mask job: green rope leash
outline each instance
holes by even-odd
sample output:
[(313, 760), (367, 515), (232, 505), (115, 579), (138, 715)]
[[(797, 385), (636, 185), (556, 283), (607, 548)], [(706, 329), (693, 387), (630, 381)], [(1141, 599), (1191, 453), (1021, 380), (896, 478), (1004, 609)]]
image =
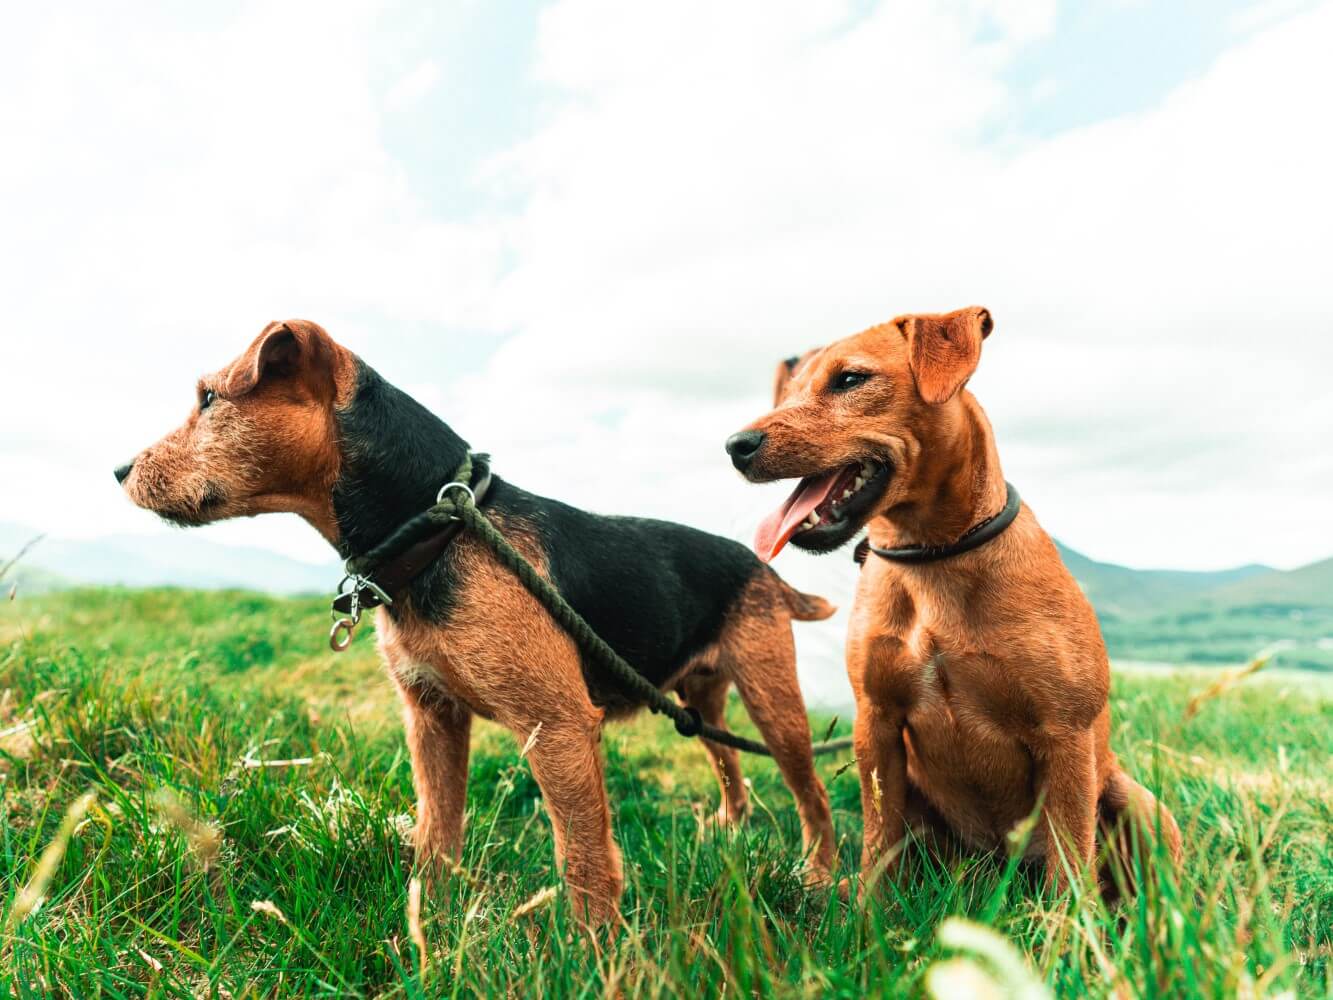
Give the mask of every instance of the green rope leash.
[[(348, 560), (345, 568), (349, 574), (368, 577), (379, 567), (405, 550), (427, 533), (432, 532), (451, 521), (460, 520), (461, 503), (474, 506), (470, 486), (474, 460), (469, 452), (465, 457), (449, 483), (440, 490), (436, 504), (403, 524), (372, 550), (358, 557)], [(450, 499), (455, 492), (461, 495), (459, 500)]]
[[(409, 521), (373, 551), (347, 564), (350, 572), (365, 573), (400, 550), (420, 531), (455, 519), (484, 543), (565, 630), (582, 651), (621, 686), (653, 712), (670, 718), (680, 736), (697, 736), (709, 742), (760, 755), (773, 756), (764, 744), (704, 723), (697, 709), (683, 706), (647, 680), (602, 639), (547, 579), (540, 575), (532, 564), (509, 543), (493, 523), (478, 509), (468, 483), (471, 477), (472, 463), (470, 454), (461, 465), (452, 481), (441, 489), (436, 505)], [(817, 756), (851, 747), (851, 739), (826, 740), (812, 747)]]

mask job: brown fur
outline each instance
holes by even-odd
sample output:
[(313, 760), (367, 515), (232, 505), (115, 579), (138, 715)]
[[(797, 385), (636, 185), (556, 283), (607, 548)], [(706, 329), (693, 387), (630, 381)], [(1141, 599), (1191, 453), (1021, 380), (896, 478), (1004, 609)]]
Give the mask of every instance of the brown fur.
[[(863, 872), (892, 863), (909, 824), (976, 845), (993, 849), (1040, 804), (1041, 813), (1027, 850), (1046, 861), (1048, 876), (1059, 883), (1065, 870), (1061, 853), (1076, 872), (1094, 859), (1099, 815), (1109, 825), (1126, 816), (1137, 824), (1141, 839), (1161, 831), (1173, 856), (1180, 851), (1180, 835), (1171, 814), (1121, 769), (1109, 746), (1109, 663), (1094, 611), (1060, 559), (1057, 549), (1025, 505), (1009, 530), (979, 549), (939, 562), (911, 565), (870, 557), (861, 572), (849, 633), (846, 662), (857, 705), (854, 739), (862, 783), (865, 837)], [(804, 476), (869, 458), (892, 461), (893, 477), (867, 522), (870, 541), (878, 547), (949, 544), (1005, 505), (1005, 486), (989, 422), (975, 398), (964, 388), (992, 326), (989, 311), (975, 307), (947, 314), (904, 316), (779, 366), (773, 411), (748, 427), (768, 437), (749, 472), (755, 480)], [(830, 380), (847, 369), (872, 374), (855, 392), (831, 393)]]
[[(180, 524), (201, 524), (232, 517), (286, 511), (300, 514), (334, 544), (338, 535), (330, 493), (341, 467), (333, 408), (350, 400), (354, 382), (354, 356), (338, 345), (316, 324), (302, 321), (269, 324), (242, 357), (221, 370), (198, 381), (197, 397), (211, 390), (216, 396), (204, 421), (198, 403), (183, 425), (137, 456), (124, 486), (132, 501)], [(265, 364), (279, 371), (290, 365), (297, 377), (265, 380), (259, 377)], [(317, 359), (309, 368), (303, 362), (307, 355)]]
[[(525, 746), (535, 731), (528, 757), (552, 819), (557, 861), (593, 922), (615, 917), (623, 882), (620, 854), (613, 839), (599, 742), (606, 713), (588, 698), (574, 641), (551, 620), (528, 590), (477, 541), (465, 536), (456, 543), (465, 562), (464, 584), (448, 629), (439, 629), (411, 615), (399, 624), (380, 614), (380, 649), (403, 696), (419, 798), (418, 850), (425, 856), (457, 856), (461, 841), (466, 775), (466, 720), (474, 713), (507, 727)], [(828, 797), (813, 767), (808, 724), (796, 680), (789, 617), (773, 575), (756, 577), (716, 643), (699, 654), (671, 684), (713, 724), (722, 725), (727, 688), (734, 683), (797, 800), (805, 850), (814, 880), (826, 882), (835, 854)], [(732, 824), (748, 815), (748, 798), (735, 751), (705, 743), (723, 794), (717, 818)], [(539, 569), (540, 552), (511, 528), (500, 527)]]
[[(597, 923), (615, 917), (623, 885), (621, 857), (612, 835), (600, 742), (605, 713), (589, 697), (576, 647), (521, 584), (476, 540), (465, 534), (453, 543), (461, 580), (446, 629), (427, 621), (401, 598), (394, 620), (381, 608), (377, 626), (381, 653), (401, 696), (418, 800), (415, 840), (420, 860), (428, 864), (458, 857), (461, 852), (471, 720), (476, 714), (507, 727), (527, 753), (553, 824), (556, 857), (585, 917)], [(279, 510), (301, 513), (335, 546), (339, 540), (330, 494), (342, 464), (334, 412), (353, 398), (356, 359), (312, 322), (271, 323), (236, 362), (200, 382), (200, 391), (217, 393), (205, 420), (197, 407), (184, 425), (138, 456), (124, 485), (134, 502), (186, 524)], [(807, 860), (814, 881), (827, 881), (835, 848), (828, 797), (814, 769), (807, 718), (797, 681), (790, 621), (824, 618), (834, 611), (825, 601), (795, 591), (765, 569), (745, 589), (714, 643), (696, 656), (668, 684), (714, 725), (722, 725), (727, 689), (734, 683), (796, 798)], [(721, 820), (735, 823), (749, 812), (737, 752), (705, 743), (722, 790)], [(496, 523), (539, 571), (544, 573), (541, 546), (517, 524)]]

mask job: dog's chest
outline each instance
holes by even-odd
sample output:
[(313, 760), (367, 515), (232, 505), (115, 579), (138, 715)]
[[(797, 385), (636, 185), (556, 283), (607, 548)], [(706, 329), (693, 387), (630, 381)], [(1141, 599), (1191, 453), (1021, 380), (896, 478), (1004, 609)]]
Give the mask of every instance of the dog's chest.
[[(395, 622), (383, 611), (376, 620), (379, 651), (389, 673), (396, 683), (407, 689), (428, 689), (466, 706), (475, 713), (485, 718), (494, 718), (494, 698), (477, 681), (471, 672), (458, 669), (459, 653), (451, 646), (448, 630), (435, 628), (417, 621)], [(464, 657), (461, 662), (475, 662)]]
[(894, 586), (867, 588), (863, 586), (855, 604), (849, 630), (848, 663), (854, 685), (863, 689), (872, 700), (884, 706), (906, 709), (920, 701), (942, 695), (947, 688), (948, 676), (935, 630), (936, 623), (929, 611), (905, 588)]
[(849, 666), (854, 680), (871, 699), (928, 725), (938, 722), (952, 726), (961, 715), (969, 724), (984, 726), (989, 716), (1005, 714), (1002, 706), (1009, 688), (1000, 669), (947, 604), (934, 600), (927, 594), (896, 585), (868, 588), (859, 595), (849, 635)]

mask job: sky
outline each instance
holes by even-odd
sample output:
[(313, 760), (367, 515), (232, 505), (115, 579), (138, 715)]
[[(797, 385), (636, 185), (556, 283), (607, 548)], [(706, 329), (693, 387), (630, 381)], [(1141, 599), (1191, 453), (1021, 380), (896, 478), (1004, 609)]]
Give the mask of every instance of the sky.
[[(1330, 192), (1333, 3), (1264, 0), (954, 0), (630, 4), (599, 0), (490, 4), (138, 4), (133, 18), (103, 5), (27, 5), (9, 12), (0, 50), (0, 284), (0, 519), (68, 536), (170, 532), (121, 496), (110, 471), (181, 421), (193, 404), (195, 377), (231, 361), (270, 319), (311, 318), (451, 423), (512, 482), (595, 510), (669, 517), (746, 540), (788, 487), (749, 487), (729, 467), (721, 442), (764, 410), (776, 360), (904, 313), (987, 305), (996, 321), (971, 387), (993, 420), (1004, 470), (1054, 536), (1096, 558), (1143, 567), (1215, 568), (1257, 561), (1288, 568), (1333, 555), (1333, 397), (1327, 381), (1333, 354), (1333, 196)], [(328, 546), (295, 518), (274, 516), (201, 529), (205, 537), (325, 561)], [(810, 556), (788, 549), (777, 568), (799, 579)]]

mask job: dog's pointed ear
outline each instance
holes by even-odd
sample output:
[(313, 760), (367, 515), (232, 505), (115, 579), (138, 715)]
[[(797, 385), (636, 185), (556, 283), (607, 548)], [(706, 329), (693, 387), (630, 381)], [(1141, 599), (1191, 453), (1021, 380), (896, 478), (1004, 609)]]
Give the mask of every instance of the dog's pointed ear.
[(798, 355), (779, 361), (774, 377), (773, 392), (773, 402), (775, 406), (780, 402), (785, 390), (800, 359)]
[(990, 312), (983, 307), (970, 307), (947, 314), (906, 316), (894, 321), (907, 340), (910, 366), (921, 398), (928, 403), (942, 403), (952, 398), (966, 383), (975, 371), (980, 358), (982, 341), (990, 334), (994, 324)]
[(238, 397), (250, 392), (265, 379), (307, 373), (315, 377), (311, 379), (312, 388), (326, 381), (322, 376), (327, 374), (332, 346), (327, 334), (317, 325), (300, 321), (286, 321), (269, 323), (243, 355), (229, 367), (223, 385), (223, 396)]
[(773, 405), (777, 406), (781, 401), (788, 385), (797, 369), (807, 360), (816, 353), (817, 349), (811, 349), (803, 354), (790, 357), (780, 361), (775, 373), (773, 389)]

